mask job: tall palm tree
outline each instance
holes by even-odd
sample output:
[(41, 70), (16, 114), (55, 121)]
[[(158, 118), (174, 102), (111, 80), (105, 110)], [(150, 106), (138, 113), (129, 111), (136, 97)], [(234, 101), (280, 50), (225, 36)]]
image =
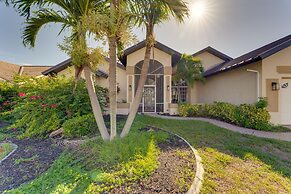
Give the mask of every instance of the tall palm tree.
[[(92, 78), (92, 74), (90, 61), (86, 60), (88, 57), (86, 42), (86, 32), (80, 32), (80, 18), (85, 15), (87, 15), (90, 10), (97, 9), (105, 9), (108, 7), (108, 3), (103, 0), (11, 0), (10, 2), (17, 8), (21, 15), (30, 16), (31, 9), (38, 6), (36, 10), (31, 17), (27, 19), (23, 34), (23, 41), (24, 45), (34, 47), (37, 36), (41, 28), (50, 23), (60, 23), (62, 26), (60, 33), (66, 28), (71, 28), (72, 32), (68, 40), (73, 44), (83, 46), (79, 49), (83, 51), (78, 57), (78, 52), (72, 52), (75, 54), (72, 56), (73, 63), (77, 66), (77, 71), (84, 69), (86, 85), (89, 95), (94, 116), (101, 135), (104, 140), (109, 140), (110, 137), (104, 122), (101, 109), (96, 94)], [(55, 11), (51, 6), (57, 7), (59, 11)], [(79, 64), (75, 64), (77, 60)]]
[(162, 23), (168, 20), (172, 15), (178, 22), (182, 22), (189, 14), (188, 8), (186, 4), (183, 0), (130, 0), (130, 11), (134, 14), (133, 18), (139, 26), (145, 26), (146, 30), (146, 48), (142, 70), (134, 100), (131, 106), (130, 112), (124, 127), (121, 134), (121, 137), (125, 137), (129, 132), (136, 115), (143, 94), (143, 90), (147, 77), (149, 66), (150, 61), (151, 51), (154, 47), (155, 43), (154, 32), (154, 27), (158, 24)]

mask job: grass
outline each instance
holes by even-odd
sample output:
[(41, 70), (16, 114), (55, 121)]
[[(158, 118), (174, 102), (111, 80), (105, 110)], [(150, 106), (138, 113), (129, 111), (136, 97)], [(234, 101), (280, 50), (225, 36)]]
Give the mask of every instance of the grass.
[[(182, 121), (161, 119), (144, 116), (137, 116), (130, 134), (126, 139), (117, 139), (113, 142), (104, 142), (98, 138), (88, 142), (75, 152), (65, 153), (57, 160), (48, 171), (30, 183), (22, 185), (18, 188), (7, 193), (95, 193), (106, 192), (112, 188), (126, 183), (140, 180), (150, 175), (157, 166), (157, 155), (158, 151), (155, 146), (157, 142), (162, 141), (167, 138), (166, 134), (160, 133), (153, 136), (153, 133), (147, 132), (138, 132), (137, 129), (148, 125), (153, 125), (171, 131), (180, 135), (189, 141), (199, 152), (203, 160), (205, 171), (202, 193), (291, 193), (291, 142), (287, 142), (261, 138), (232, 132), (215, 126), (206, 122), (198, 121)], [(185, 178), (193, 176), (188, 168), (184, 168), (182, 173)], [(176, 153), (182, 157), (188, 157), (183, 153)], [(180, 186), (183, 187), (183, 181), (179, 181)]]
[(188, 140), (199, 151), (204, 163), (205, 173), (202, 193), (291, 193), (291, 142), (287, 142), (261, 138), (232, 132), (215, 126), (206, 122), (198, 121), (184, 121), (160, 119), (144, 116), (140, 116), (136, 119), (146, 125), (154, 125), (176, 133)]
[(14, 162), (16, 165), (26, 162), (31, 162), (38, 158), (38, 155), (35, 155), (29, 158), (21, 158), (14, 160)]
[(8, 143), (4, 143), (0, 144), (0, 160), (1, 160), (6, 157), (9, 153), (13, 151), (13, 147), (12, 144)]
[(143, 124), (137, 121), (133, 127), (132, 133), (124, 139), (117, 139), (112, 142), (105, 142), (98, 138), (89, 141), (76, 150), (63, 153), (54, 163), (47, 172), (31, 182), (27, 184), (23, 184), (18, 188), (10, 191), (6, 191), (6, 193), (60, 193), (64, 194), (69, 193), (101, 193), (124, 184), (129, 184), (143, 179), (149, 176), (158, 167), (158, 163), (157, 159), (159, 151), (156, 145), (159, 142), (163, 141), (170, 136), (164, 132), (141, 132), (136, 129), (140, 128)]

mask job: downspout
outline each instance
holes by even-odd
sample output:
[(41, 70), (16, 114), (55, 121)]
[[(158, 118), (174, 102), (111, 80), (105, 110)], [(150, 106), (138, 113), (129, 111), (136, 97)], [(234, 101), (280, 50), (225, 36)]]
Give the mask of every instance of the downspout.
[(260, 72), (256, 70), (248, 69), (247, 70), (248, 72), (252, 72), (257, 74), (257, 101), (261, 100), (260, 99)]

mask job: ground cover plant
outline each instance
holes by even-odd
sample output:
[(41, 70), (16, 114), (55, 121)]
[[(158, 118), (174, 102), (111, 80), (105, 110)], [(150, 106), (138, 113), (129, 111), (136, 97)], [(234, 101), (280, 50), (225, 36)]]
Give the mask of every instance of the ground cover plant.
[(143, 125), (141, 123), (137, 123), (132, 133), (127, 137), (123, 139), (119, 138), (111, 142), (106, 142), (102, 141), (101, 136), (89, 141), (78, 149), (72, 150), (62, 154), (60, 158), (56, 160), (49, 170), (38, 178), (27, 184), (22, 185), (17, 189), (6, 192), (8, 193), (37, 193), (41, 192), (50, 193), (98, 193), (107, 191), (124, 184), (138, 181), (150, 176), (158, 166), (157, 158), (159, 154), (158, 143), (166, 140), (170, 136), (164, 132), (142, 132), (137, 129)]
[[(29, 137), (36, 137), (40, 138), (45, 137), (52, 131), (56, 130), (61, 127), (63, 123), (71, 119), (75, 120), (79, 117), (93, 115), (88, 95), (86, 92), (85, 82), (82, 80), (79, 81), (74, 92), (72, 91), (75, 87), (75, 82), (72, 78), (68, 78), (64, 76), (57, 77), (46, 77), (42, 78), (22, 77), (18, 77), (14, 80), (15, 84), (9, 84), (9, 88), (14, 92), (5, 93), (6, 89), (0, 88), (0, 93), (13, 105), (9, 106), (9, 109), (3, 109), (0, 113), (0, 120), (8, 120), (14, 124), (9, 127), (9, 130), (17, 129), (23, 132), (21, 136), (22, 138)], [(103, 110), (107, 105), (107, 89), (96, 86), (96, 92)], [(85, 135), (91, 131), (86, 131), (80, 132), (77, 134)], [(84, 119), (83, 121), (83, 125), (88, 125)], [(2, 107), (7, 100), (6, 99), (2, 105)]]
[(9, 153), (13, 151), (14, 148), (13, 147), (11, 143), (1, 143), (0, 146), (0, 160), (1, 160), (6, 157)]
[(183, 117), (205, 117), (217, 119), (223, 121), (243, 127), (259, 130), (266, 131), (283, 132), (287, 131), (291, 131), (291, 129), (281, 126), (277, 126), (270, 123), (270, 115), (267, 109), (267, 104), (266, 100), (262, 99), (258, 103), (254, 104), (243, 104), (238, 106), (229, 103), (221, 102), (216, 102), (213, 104), (207, 104), (203, 105), (195, 104), (189, 104), (185, 103), (179, 105), (179, 115)]
[(291, 193), (291, 160), (290, 156), (291, 150), (291, 142), (287, 142), (261, 138), (232, 132), (205, 122), (199, 121), (187, 121), (169, 120), (144, 116), (137, 118), (139, 122), (152, 125), (169, 130), (180, 135), (190, 142), (197, 149), (203, 160), (205, 171), (202, 193)]

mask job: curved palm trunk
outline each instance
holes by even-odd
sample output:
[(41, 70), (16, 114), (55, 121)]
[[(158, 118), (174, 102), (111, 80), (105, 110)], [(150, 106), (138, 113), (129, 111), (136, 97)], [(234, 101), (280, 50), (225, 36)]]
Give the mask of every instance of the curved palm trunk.
[(117, 57), (117, 53), (116, 48), (117, 50), (116, 38), (114, 37), (109, 39), (109, 53), (110, 57), (109, 72), (109, 97), (110, 109), (109, 107), (110, 117), (110, 140), (113, 140), (116, 136), (116, 125), (117, 105), (117, 86), (116, 77)]
[[(153, 44), (151, 43), (147, 43), (146, 46), (145, 56), (140, 78), (134, 100), (131, 106), (131, 109), (124, 127), (122, 133), (121, 132), (121, 137), (125, 137), (129, 132), (134, 120), (136, 115), (143, 95), (143, 91), (144, 87), (147, 77), (150, 61), (151, 49), (153, 48)], [(146, 41), (150, 41), (150, 37), (154, 37), (152, 35), (153, 29), (148, 29), (146, 40)]]
[(90, 67), (86, 66), (84, 66), (84, 72), (86, 83), (86, 88), (87, 88), (91, 104), (91, 105), (96, 122), (102, 138), (104, 140), (109, 140), (110, 138), (109, 134), (105, 125), (103, 117), (101, 108), (97, 97), (93, 81), (92, 77), (92, 73)]

